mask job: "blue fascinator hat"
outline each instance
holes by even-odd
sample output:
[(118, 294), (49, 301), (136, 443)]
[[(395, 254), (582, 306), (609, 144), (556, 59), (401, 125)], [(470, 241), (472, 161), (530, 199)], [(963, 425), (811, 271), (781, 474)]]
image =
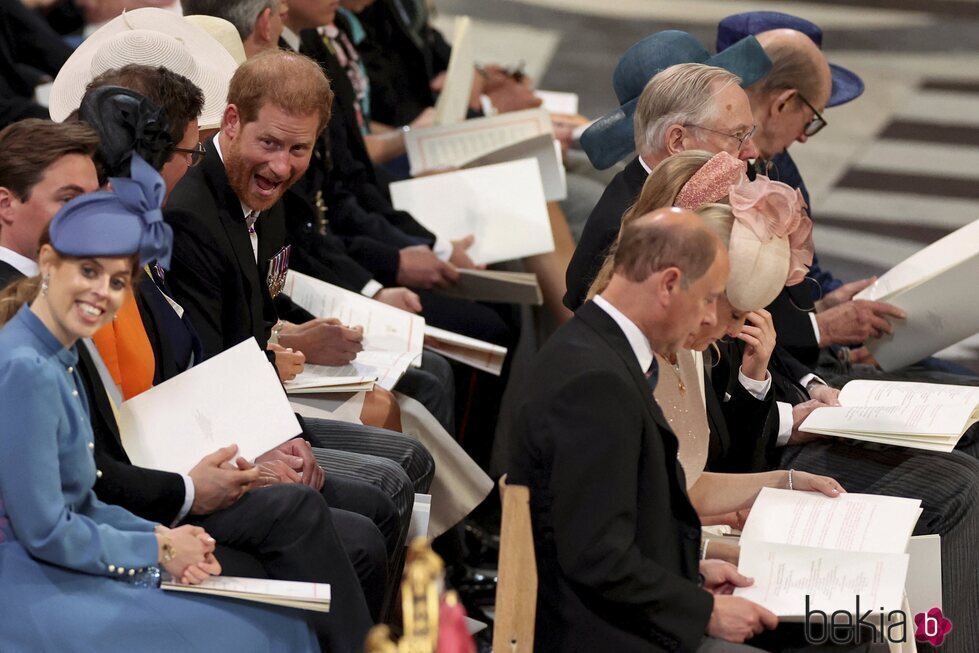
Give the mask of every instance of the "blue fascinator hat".
[(161, 207), (166, 191), (163, 179), (140, 155), (133, 153), (128, 177), (110, 177), (112, 191), (100, 191), (79, 196), (63, 206), (53, 218), (49, 227), (51, 245), (61, 254), (74, 257), (106, 257), (138, 255), (140, 266), (152, 261), (164, 268), (169, 268), (173, 239), (172, 228), (164, 222)]

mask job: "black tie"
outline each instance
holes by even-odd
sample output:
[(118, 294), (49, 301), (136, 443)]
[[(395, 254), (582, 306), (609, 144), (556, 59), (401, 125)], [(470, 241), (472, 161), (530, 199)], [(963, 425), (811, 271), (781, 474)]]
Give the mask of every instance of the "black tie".
[(654, 356), (649, 366), (644, 375), (652, 391), (654, 391), (658, 380), (658, 362)]

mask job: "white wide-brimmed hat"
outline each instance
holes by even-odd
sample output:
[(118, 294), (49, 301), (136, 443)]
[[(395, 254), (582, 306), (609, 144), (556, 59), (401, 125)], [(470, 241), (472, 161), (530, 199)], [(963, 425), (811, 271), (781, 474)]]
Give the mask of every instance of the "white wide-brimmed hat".
[(226, 105), (229, 82), (237, 67), (237, 63), (224, 47), (207, 32), (171, 12), (154, 8), (143, 8), (126, 12), (109, 22), (85, 40), (62, 67), (52, 86), (49, 109), (52, 120), (63, 121), (79, 107), (87, 86), (97, 76), (109, 70), (132, 64), (164, 67), (187, 78), (201, 90), (206, 100), (199, 120), (201, 124), (219, 124)]

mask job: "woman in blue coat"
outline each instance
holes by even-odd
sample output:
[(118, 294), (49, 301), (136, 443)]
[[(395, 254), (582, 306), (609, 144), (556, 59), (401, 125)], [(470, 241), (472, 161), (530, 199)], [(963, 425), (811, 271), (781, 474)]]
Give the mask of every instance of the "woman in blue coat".
[(78, 197), (64, 206), (53, 219), (39, 254), (40, 278), (25, 279), (0, 295), (0, 322), (7, 322), (0, 332), (0, 652), (43, 651), (167, 651), (319, 651), (301, 612), (230, 600), (163, 592), (158, 587), (160, 567), (183, 583), (198, 583), (221, 571), (213, 555), (214, 541), (199, 527), (165, 528), (98, 500), (92, 490), (97, 473), (93, 457), (93, 439), (83, 387), (76, 370), (78, 338), (88, 337), (115, 316), (144, 260), (168, 261), (172, 236), (159, 211), (164, 191), (161, 177), (137, 156), (132, 163), (132, 179), (112, 179), (114, 192), (100, 192)]

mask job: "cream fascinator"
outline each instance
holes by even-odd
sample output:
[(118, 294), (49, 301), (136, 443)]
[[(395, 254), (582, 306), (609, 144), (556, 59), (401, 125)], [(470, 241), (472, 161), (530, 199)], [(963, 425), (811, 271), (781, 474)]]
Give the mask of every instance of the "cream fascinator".
[(734, 175), (734, 169), (743, 170), (744, 164), (727, 153), (717, 154), (687, 182), (677, 197), (676, 206), (692, 209), (727, 197), (734, 217), (728, 245), (730, 272), (727, 289), (728, 300), (736, 308), (744, 311), (761, 309), (771, 303), (784, 287), (798, 284), (804, 279), (813, 258), (812, 223), (806, 212), (806, 204), (800, 192), (785, 184), (760, 175), (750, 182), (744, 174)]

